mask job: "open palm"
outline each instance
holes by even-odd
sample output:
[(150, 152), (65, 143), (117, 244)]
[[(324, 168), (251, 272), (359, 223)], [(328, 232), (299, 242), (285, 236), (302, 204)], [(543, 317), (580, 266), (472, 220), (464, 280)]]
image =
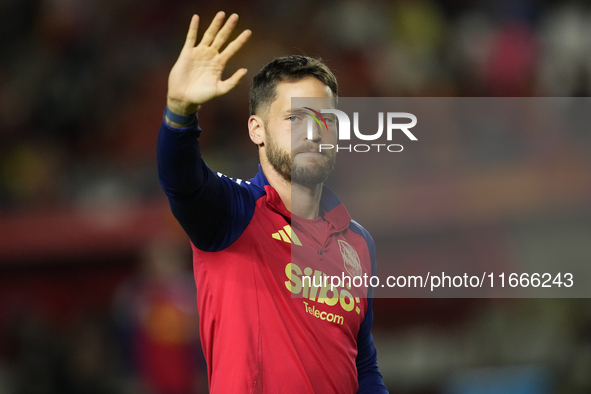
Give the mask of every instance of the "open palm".
[(168, 83), (168, 106), (171, 111), (183, 115), (191, 114), (197, 110), (199, 106), (220, 96), (225, 94), (235, 87), (247, 72), (245, 68), (238, 69), (229, 79), (222, 80), (221, 76), (227, 62), (245, 43), (251, 35), (250, 29), (244, 31), (221, 51), (222, 47), (226, 42), (234, 29), (238, 20), (238, 14), (232, 14), (222, 27), (225, 16), (224, 12), (218, 12), (196, 47), (199, 18), (196, 14), (192, 18), (186, 40), (180, 55), (170, 73)]

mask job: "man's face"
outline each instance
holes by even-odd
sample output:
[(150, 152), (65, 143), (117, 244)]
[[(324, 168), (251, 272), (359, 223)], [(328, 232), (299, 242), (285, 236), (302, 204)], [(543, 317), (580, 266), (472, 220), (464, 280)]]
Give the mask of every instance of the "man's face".
[(324, 149), (320, 153), (319, 144), (336, 144), (336, 126), (329, 116), (327, 117), (328, 131), (325, 126), (319, 127), (314, 121), (312, 139), (308, 139), (307, 126), (308, 116), (303, 112), (311, 112), (300, 108), (292, 108), (292, 97), (315, 97), (326, 98), (326, 100), (311, 100), (310, 105), (304, 105), (319, 112), (321, 108), (334, 108), (331, 89), (313, 77), (309, 77), (295, 82), (280, 82), (276, 88), (276, 100), (271, 104), (266, 117), (265, 128), (265, 154), (268, 161), (273, 167), (286, 181), (307, 186), (313, 186), (324, 182), (334, 167), (336, 158), (336, 151)]

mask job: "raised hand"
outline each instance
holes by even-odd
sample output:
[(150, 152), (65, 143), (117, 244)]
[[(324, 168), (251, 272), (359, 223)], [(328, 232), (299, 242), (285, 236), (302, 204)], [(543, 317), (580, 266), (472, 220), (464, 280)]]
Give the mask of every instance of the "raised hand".
[(194, 112), (203, 104), (227, 93), (236, 86), (247, 72), (246, 68), (239, 68), (229, 79), (221, 80), (222, 73), (227, 62), (246, 42), (251, 35), (251, 30), (245, 30), (222, 50), (221, 49), (228, 39), (237, 24), (238, 14), (232, 14), (223, 25), (225, 12), (218, 12), (197, 46), (195, 46), (199, 21), (199, 15), (193, 15), (184, 46), (177, 61), (169, 74), (167, 105), (172, 112), (182, 115), (188, 115)]

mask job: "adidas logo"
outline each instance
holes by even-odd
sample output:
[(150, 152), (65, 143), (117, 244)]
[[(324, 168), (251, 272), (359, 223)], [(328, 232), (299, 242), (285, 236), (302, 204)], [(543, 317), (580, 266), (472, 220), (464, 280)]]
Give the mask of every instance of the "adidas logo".
[(277, 232), (272, 234), (272, 238), (289, 243), (292, 243), (299, 246), (303, 246), (296, 234), (292, 230), (290, 225), (289, 224), (285, 226), (284, 226), (282, 230), (280, 230)]

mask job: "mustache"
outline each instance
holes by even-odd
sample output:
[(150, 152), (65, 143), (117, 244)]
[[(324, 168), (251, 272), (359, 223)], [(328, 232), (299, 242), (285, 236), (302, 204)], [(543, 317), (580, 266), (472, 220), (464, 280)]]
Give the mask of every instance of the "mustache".
[(308, 142), (303, 144), (303, 145), (292, 151), (292, 155), (295, 155), (299, 153), (308, 152), (317, 152), (323, 154), (325, 154), (320, 150), (320, 146), (321, 145), (310, 142)]

